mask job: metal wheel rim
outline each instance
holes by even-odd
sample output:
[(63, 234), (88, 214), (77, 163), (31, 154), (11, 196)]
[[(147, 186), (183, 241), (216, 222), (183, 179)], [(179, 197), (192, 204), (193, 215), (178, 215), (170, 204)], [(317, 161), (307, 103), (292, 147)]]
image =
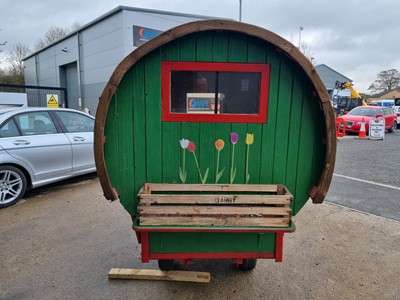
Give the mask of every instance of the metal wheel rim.
[(2, 170), (4, 171), (0, 171), (0, 203), (2, 204), (6, 204), (11, 202), (15, 200), (20, 194), (22, 190), (23, 186), (23, 181), (19, 174), (13, 171), (9, 170)]

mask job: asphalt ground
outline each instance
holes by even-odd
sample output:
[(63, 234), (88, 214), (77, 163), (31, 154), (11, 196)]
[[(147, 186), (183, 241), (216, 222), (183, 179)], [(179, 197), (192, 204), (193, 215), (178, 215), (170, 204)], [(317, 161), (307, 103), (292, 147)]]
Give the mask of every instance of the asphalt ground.
[[(386, 188), (375, 183), (394, 186), (397, 182), (392, 173), (386, 174), (387, 167), (380, 171), (375, 169), (380, 163), (366, 159), (365, 154), (372, 159), (376, 157), (375, 148), (382, 154), (391, 148), (394, 158), (383, 158), (387, 162), (400, 157), (396, 152), (399, 148), (400, 137), (397, 133), (390, 138), (386, 137), (384, 142), (370, 141), (361, 141), (348, 137), (339, 141), (337, 161), (334, 180), (325, 203), (318, 205), (308, 202), (294, 219), (297, 226), (296, 232), (285, 235), (283, 263), (276, 263), (271, 260), (259, 260), (256, 268), (250, 272), (239, 272), (230, 261), (195, 261), (193, 265), (181, 266), (180, 270), (206, 271), (211, 273), (211, 283), (205, 284), (180, 282), (109, 280), (107, 275), (111, 268), (135, 268), (158, 269), (156, 261), (143, 265), (140, 260), (140, 247), (132, 230), (130, 216), (118, 202), (110, 203), (104, 199), (97, 177), (84, 177), (76, 180), (41, 188), (30, 193), (16, 205), (0, 210), (0, 299), (212, 299), (399, 299), (400, 291), (400, 222), (383, 216), (378, 216), (365, 209), (363, 198), (349, 197), (350, 189), (361, 191), (361, 197), (371, 194), (374, 188)], [(351, 208), (332, 203), (340, 193), (344, 193), (347, 203), (357, 206)], [(366, 183), (358, 180), (349, 180), (349, 188), (339, 175), (364, 180), (373, 187), (370, 191), (357, 184)], [(376, 206), (389, 203), (382, 197)], [(400, 211), (396, 207), (379, 214), (384, 215), (393, 210)], [(361, 165), (366, 167), (361, 171), (353, 169)], [(355, 157), (359, 157), (363, 163), (357, 163)], [(399, 191), (388, 187), (390, 191)], [(399, 170), (396, 166), (394, 174)], [(373, 171), (371, 176), (367, 170)]]
[(400, 129), (393, 133), (386, 133), (384, 140), (357, 139), (357, 135), (348, 135), (343, 138), (338, 139), (337, 155), (333, 179), (327, 196), (326, 201), (365, 212), (400, 221)]

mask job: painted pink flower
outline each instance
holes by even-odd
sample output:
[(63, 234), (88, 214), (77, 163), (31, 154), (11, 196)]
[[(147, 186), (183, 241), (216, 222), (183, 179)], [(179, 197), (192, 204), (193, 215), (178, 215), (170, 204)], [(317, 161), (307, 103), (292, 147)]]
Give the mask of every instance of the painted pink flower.
[(230, 139), (232, 144), (236, 144), (237, 143), (239, 138), (238, 133), (230, 133)]
[(194, 142), (192, 141), (190, 141), (187, 148), (189, 150), (187, 151), (194, 152), (196, 150), (196, 146)]

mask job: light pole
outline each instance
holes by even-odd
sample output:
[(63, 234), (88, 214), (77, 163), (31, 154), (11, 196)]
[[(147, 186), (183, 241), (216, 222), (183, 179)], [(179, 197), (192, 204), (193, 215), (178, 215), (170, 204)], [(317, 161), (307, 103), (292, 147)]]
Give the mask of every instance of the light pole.
[(239, 0), (239, 22), (241, 22), (242, 10), (242, 0)]
[(301, 33), (304, 28), (303, 26), (300, 26), (299, 35), (299, 43), (298, 47), (300, 50), (301, 44)]

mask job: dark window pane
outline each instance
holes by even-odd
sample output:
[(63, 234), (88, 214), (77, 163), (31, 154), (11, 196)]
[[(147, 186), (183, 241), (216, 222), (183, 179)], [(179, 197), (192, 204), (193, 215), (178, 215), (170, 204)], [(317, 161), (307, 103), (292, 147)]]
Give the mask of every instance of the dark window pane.
[[(261, 74), (257, 72), (218, 72), (196, 71), (171, 71), (171, 112), (194, 113), (217, 113), (240, 114), (258, 114), (259, 110)], [(215, 102), (217, 96), (218, 108), (215, 110)]]

